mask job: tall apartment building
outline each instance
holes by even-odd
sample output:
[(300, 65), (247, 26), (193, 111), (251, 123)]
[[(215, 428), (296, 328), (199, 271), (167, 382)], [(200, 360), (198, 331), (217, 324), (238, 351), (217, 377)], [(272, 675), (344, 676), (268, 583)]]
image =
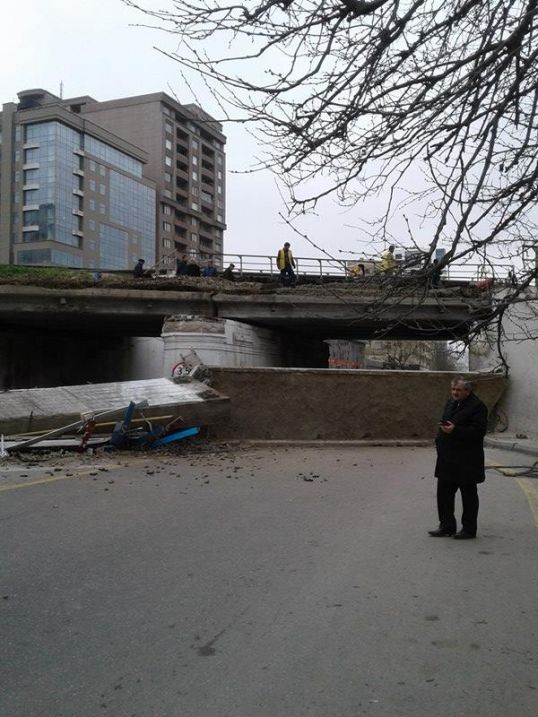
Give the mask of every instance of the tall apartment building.
[(0, 117), (0, 264), (31, 264), (109, 269), (131, 269), (140, 256), (150, 265), (156, 260), (156, 196), (155, 183), (143, 175), (149, 157), (139, 147), (96, 124), (81, 114), (81, 108), (95, 100), (88, 97), (63, 100), (43, 89), (19, 92), (19, 103), (4, 103)]
[(155, 182), (157, 193), (157, 258), (163, 266), (173, 267), (176, 253), (195, 255), (202, 260), (213, 259), (217, 265), (222, 263), (223, 235), (225, 228), (225, 140), (221, 125), (196, 105), (182, 105), (165, 93), (156, 93), (103, 102), (87, 101), (80, 104), (80, 115), (142, 148), (149, 156), (144, 174)]

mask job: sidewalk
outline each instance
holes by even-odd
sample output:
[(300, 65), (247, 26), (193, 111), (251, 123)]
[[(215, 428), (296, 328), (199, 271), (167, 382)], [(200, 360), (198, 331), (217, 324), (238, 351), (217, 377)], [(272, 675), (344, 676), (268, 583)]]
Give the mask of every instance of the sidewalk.
[[(515, 451), (537, 457), (538, 459), (538, 434), (534, 433), (517, 434), (513, 433), (495, 433), (491, 434), (487, 434), (484, 440), (485, 447), (497, 448), (505, 450)], [(526, 438), (521, 437), (525, 434)]]

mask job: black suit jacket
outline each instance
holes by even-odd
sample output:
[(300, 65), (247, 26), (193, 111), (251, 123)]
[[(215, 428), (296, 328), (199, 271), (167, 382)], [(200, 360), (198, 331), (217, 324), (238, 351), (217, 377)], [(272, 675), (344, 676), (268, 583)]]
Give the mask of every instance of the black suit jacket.
[(435, 476), (442, 479), (453, 480), (457, 482), (472, 482), (479, 483), (485, 481), (483, 440), (487, 429), (487, 409), (485, 404), (473, 393), (459, 403), (450, 398), (445, 405), (441, 421), (448, 420), (455, 424), (454, 432), (446, 434), (439, 430), (436, 438), (437, 456), (435, 471)]

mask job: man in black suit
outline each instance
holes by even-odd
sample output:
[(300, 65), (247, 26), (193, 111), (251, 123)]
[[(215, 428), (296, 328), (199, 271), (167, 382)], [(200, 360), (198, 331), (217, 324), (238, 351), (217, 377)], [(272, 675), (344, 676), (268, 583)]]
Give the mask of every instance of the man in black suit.
[[(457, 539), (471, 539), (476, 537), (479, 503), (477, 485), (485, 480), (483, 440), (487, 430), (487, 409), (483, 402), (472, 392), (472, 384), (461, 376), (454, 379), (451, 384), (451, 398), (446, 403), (436, 439), (437, 457), (435, 472), (437, 479), (437, 503), (439, 519), (439, 528), (428, 532), (431, 537), (453, 537)], [(463, 508), (462, 519), (462, 529), (456, 533), (455, 496), (459, 489), (461, 495)]]

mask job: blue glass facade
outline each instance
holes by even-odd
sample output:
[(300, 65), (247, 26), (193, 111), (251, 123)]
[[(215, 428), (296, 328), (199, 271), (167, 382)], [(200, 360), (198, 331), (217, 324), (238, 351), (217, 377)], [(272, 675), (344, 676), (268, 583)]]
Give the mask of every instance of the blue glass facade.
[(84, 148), (87, 154), (90, 154), (128, 173), (138, 177), (142, 177), (142, 170), (143, 166), (141, 162), (127, 155), (112, 147), (89, 135), (86, 135), (84, 141)]
[(107, 224), (101, 223), (99, 226), (99, 266), (111, 269), (124, 269), (129, 266), (130, 262), (129, 257), (129, 237), (128, 232)]
[(24, 205), (33, 207), (30, 211), (25, 211), (23, 215), (23, 226), (38, 226), (38, 240), (50, 240), (79, 248), (80, 237), (73, 235), (73, 230), (78, 230), (78, 218), (73, 215), (73, 209), (78, 208), (79, 198), (73, 195), (73, 190), (78, 188), (78, 177), (72, 173), (79, 168), (80, 158), (74, 151), (81, 148), (81, 137), (80, 133), (57, 122), (47, 122), (26, 126), (25, 139), (26, 143), (36, 143), (40, 146), (25, 150), (24, 164), (35, 163), (40, 167), (24, 170), (23, 185), (24, 192), (23, 201)]
[(22, 150), (22, 229), (16, 241), (26, 244), (47, 241), (65, 245), (65, 251), (48, 247), (20, 247), (16, 254), (18, 264), (50, 264), (63, 266), (111, 269), (131, 269), (136, 258), (143, 256), (148, 266), (155, 262), (155, 250), (156, 200), (155, 189), (142, 178), (142, 162), (83, 132), (67, 126), (56, 120), (24, 125), (23, 142), (28, 146)]
[(141, 238), (138, 251), (147, 263), (155, 263), (155, 227), (156, 213), (155, 192), (152, 188), (111, 169), (110, 174), (110, 217), (111, 221), (141, 234)]
[(78, 256), (57, 250), (49, 249), (36, 249), (32, 250), (26, 250), (18, 252), (17, 258), (19, 264), (29, 265), (33, 264), (38, 265), (49, 265), (71, 267), (78, 268), (82, 268), (82, 259)]

